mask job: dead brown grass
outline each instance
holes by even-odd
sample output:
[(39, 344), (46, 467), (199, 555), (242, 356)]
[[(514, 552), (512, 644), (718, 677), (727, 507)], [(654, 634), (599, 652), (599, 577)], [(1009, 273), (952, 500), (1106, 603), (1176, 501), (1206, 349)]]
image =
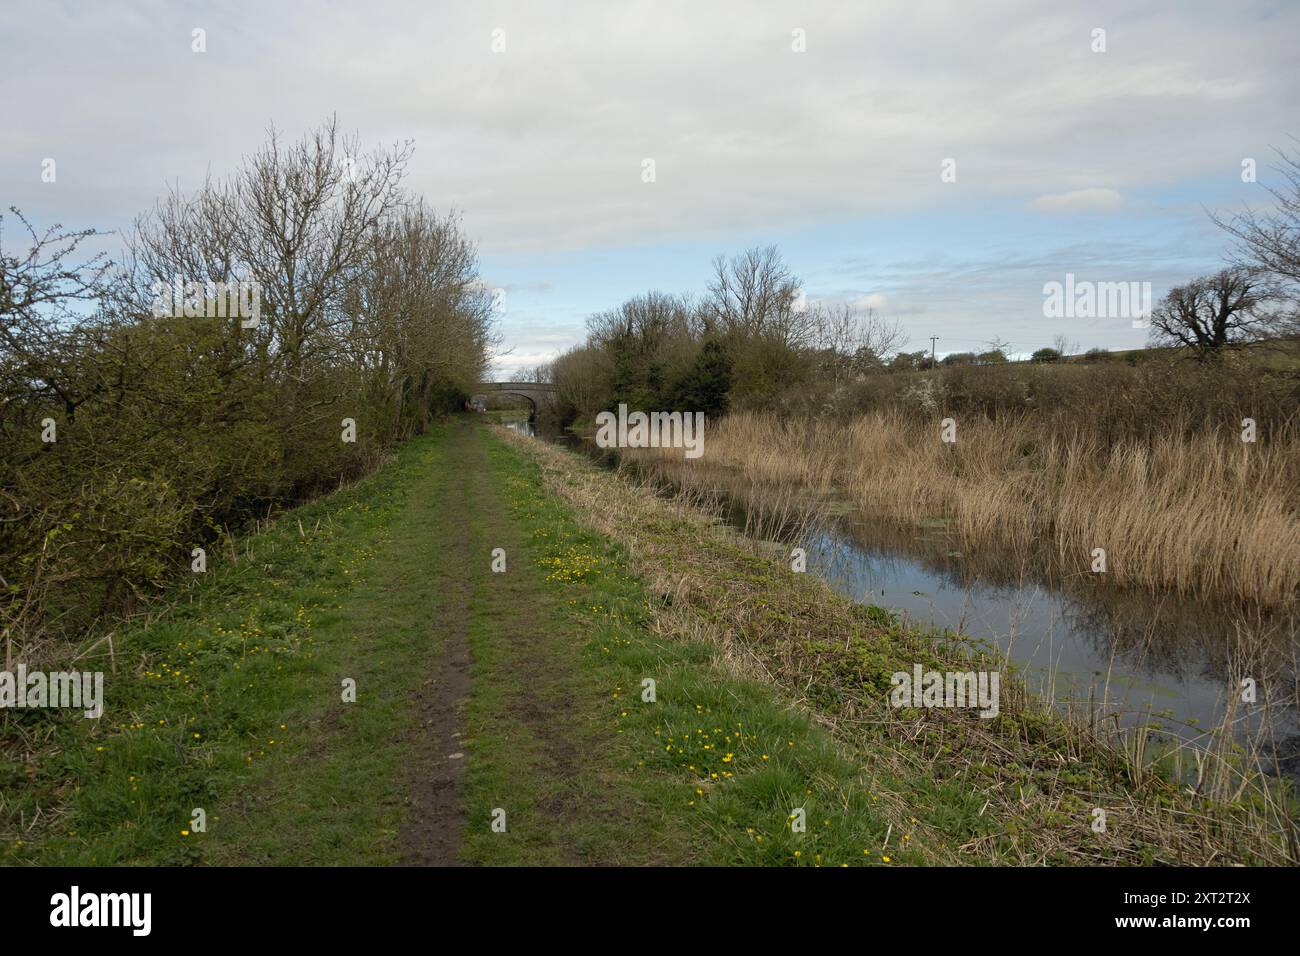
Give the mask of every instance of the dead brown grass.
[[(708, 642), (730, 672), (778, 685), (831, 731), (902, 824), (910, 807), (952, 804), (953, 825), (929, 834), (930, 862), (942, 864), (1294, 864), (1298, 858), (1291, 809), (1259, 770), (1241, 765), (1230, 752), (1202, 756), (1207, 768), (1193, 788), (1165, 777), (1151, 762), (1144, 731), (1064, 720), (1005, 671), (1006, 662), (986, 659), (961, 642), (903, 626), (883, 612), (851, 603), (811, 576), (791, 574), (771, 553), (680, 498), (667, 498), (623, 473), (610, 474), (565, 451), (508, 433), (503, 438), (539, 463), (547, 489), (568, 502), (581, 522), (621, 543), (654, 596), (648, 611), (652, 625), (666, 635)], [(946, 670), (1001, 665), (1004, 676), (1000, 717), (990, 720), (940, 709), (912, 713), (887, 706), (887, 674), (916, 662)], [(811, 458), (766, 459), (815, 486), (820, 464)], [(1094, 807), (1107, 810), (1107, 830), (1100, 834), (1090, 827)]]
[(1029, 549), (1050, 540), (1066, 573), (1091, 574), (1094, 548), (1106, 551), (1106, 583), (1272, 605), (1292, 604), (1300, 591), (1300, 439), (1286, 431), (1267, 443), (1243, 443), (1237, 430), (1187, 433), (1177, 427), (1149, 442), (1130, 440), (1109, 444), (1088, 429), (1069, 434), (1047, 432), (1030, 418), (957, 420), (956, 443), (941, 442), (939, 417), (930, 423), (899, 412), (881, 411), (841, 424), (824, 420), (741, 413), (709, 427), (701, 459), (687, 460), (674, 449), (634, 450), (628, 457), (696, 495), (721, 487), (759, 512), (770, 506), (789, 512), (792, 490), (813, 501), (842, 500), (869, 515), (916, 523), (932, 517), (948, 517), (963, 549)]

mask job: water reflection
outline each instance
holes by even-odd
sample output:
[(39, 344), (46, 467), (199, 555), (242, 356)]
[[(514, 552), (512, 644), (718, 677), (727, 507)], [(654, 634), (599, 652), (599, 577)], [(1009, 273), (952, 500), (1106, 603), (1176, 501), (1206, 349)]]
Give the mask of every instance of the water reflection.
[[(1255, 679), (1261, 704), (1267, 696), (1275, 705), (1233, 708), (1235, 739), (1258, 738), (1266, 758), (1276, 757), (1282, 772), (1300, 781), (1300, 724), (1297, 720), (1295, 659), (1300, 637), (1300, 621), (1295, 614), (1109, 587), (1093, 574), (1066, 573), (1045, 543), (1037, 553), (963, 553), (941, 519), (919, 528), (852, 513), (821, 527), (806, 545), (810, 569), (848, 598), (893, 609), (912, 622), (947, 629), (988, 641), (1021, 669), (1032, 687), (1064, 709), (1093, 715), (1108, 714), (1125, 726), (1148, 724), (1166, 735), (1206, 748), (1213, 744), (1209, 731), (1221, 722), (1243, 676)], [(610, 454), (574, 437), (541, 435), (583, 451), (607, 465), (613, 463)], [(726, 519), (744, 528), (745, 511), (733, 502)]]
[(970, 555), (959, 551), (940, 521), (920, 530), (855, 516), (833, 530), (821, 530), (809, 548), (810, 566), (848, 598), (897, 610), (911, 620), (986, 639), (1022, 669), (1031, 687), (1064, 709), (1091, 716), (1112, 715), (1123, 726), (1143, 725), (1206, 750), (1214, 743), (1209, 731), (1221, 723), (1245, 676), (1256, 680), (1260, 702), (1267, 692), (1276, 706), (1233, 707), (1233, 732), (1238, 742), (1256, 741), (1266, 758), (1292, 779), (1300, 779), (1300, 725), (1295, 704), (1295, 652), (1300, 625), (1294, 614), (1106, 587), (1091, 575), (1064, 575), (1050, 555)]

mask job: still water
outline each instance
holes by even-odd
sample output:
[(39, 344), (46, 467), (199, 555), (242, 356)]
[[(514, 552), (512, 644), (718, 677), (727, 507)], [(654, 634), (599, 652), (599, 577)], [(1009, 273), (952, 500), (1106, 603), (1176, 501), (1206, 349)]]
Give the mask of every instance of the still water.
[[(1016, 665), (1034, 689), (1061, 708), (1114, 720), (1125, 726), (1146, 724), (1157, 736), (1203, 749), (1213, 745), (1212, 729), (1221, 723), (1243, 675), (1255, 678), (1260, 703), (1267, 696), (1273, 705), (1233, 707), (1233, 736), (1242, 743), (1255, 738), (1269, 763), (1276, 757), (1283, 774), (1300, 782), (1300, 723), (1297, 719), (1295, 662), (1300, 641), (1300, 621), (1293, 612), (1233, 607), (1146, 592), (1128, 592), (1098, 585), (1093, 576), (1067, 576), (1054, 569), (1047, 553), (1032, 559), (963, 553), (941, 519), (915, 529), (851, 513), (816, 529), (805, 543), (809, 569), (851, 600), (889, 608), (911, 623), (954, 631), (989, 643)], [(584, 452), (607, 465), (610, 454), (572, 435), (543, 434), (539, 436)], [(744, 514), (736, 507), (727, 519), (743, 528)], [(532, 425), (522, 422), (509, 425), (526, 434), (537, 434)]]
[(822, 529), (809, 546), (809, 566), (846, 597), (892, 609), (912, 621), (986, 640), (1017, 665), (1034, 689), (1061, 707), (1083, 713), (1113, 713), (1123, 725), (1146, 723), (1162, 733), (1207, 748), (1208, 732), (1224, 718), (1229, 693), (1240, 694), (1240, 675), (1265, 676), (1237, 661), (1245, 636), (1273, 660), (1289, 664), (1269, 670), (1267, 683), (1278, 702), (1267, 725), (1263, 708), (1242, 706), (1233, 710), (1237, 739), (1273, 731), (1267, 751), (1276, 750), (1290, 776), (1300, 772), (1300, 732), (1293, 699), (1294, 673), (1289, 665), (1297, 638), (1297, 621), (1290, 615), (1235, 609), (1147, 593), (1126, 593), (1092, 585), (1087, 579), (1063, 584), (1043, 572), (961, 553), (942, 527), (912, 531), (852, 519), (833, 531)]

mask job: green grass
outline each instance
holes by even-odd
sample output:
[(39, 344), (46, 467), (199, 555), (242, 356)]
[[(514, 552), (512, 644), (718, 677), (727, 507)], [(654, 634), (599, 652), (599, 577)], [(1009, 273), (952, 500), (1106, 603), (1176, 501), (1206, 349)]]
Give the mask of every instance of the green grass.
[[(411, 852), (430, 823), (420, 787), (447, 742), (425, 727), (421, 700), (438, 694), (448, 640), (468, 639), (470, 694), (455, 718), (465, 765), (456, 788), (431, 797), (457, 804), (459, 859), (478, 865), (835, 865), (1074, 861), (1066, 850), (1081, 842), (1092, 794), (1113, 807), (1128, 791), (1121, 768), (1077, 757), (1062, 765), (1069, 743), (1047, 719), (1005, 711), (998, 724), (1015, 723), (988, 753), (966, 724), (897, 714), (886, 725), (855, 706), (898, 656), (927, 661), (944, 639), (906, 632), (880, 608), (847, 607), (825, 635), (813, 634), (814, 611), (830, 615), (834, 598), (709, 530), (709, 522), (659, 514), (650, 498), (614, 504), (619, 478), (594, 472), (587, 497), (553, 494), (536, 445), (499, 438), (468, 415), (398, 448), (393, 460), (363, 482), (286, 515), (231, 556), (210, 554), (208, 574), (177, 583), (145, 623), (119, 628), (75, 666), (107, 670), (105, 715), (97, 722), (57, 710), (0, 713), (0, 863), (13, 865), (214, 864), (385, 865), (438, 856)], [(720, 656), (727, 644), (773, 674), (788, 652), (800, 680), (746, 679)], [(704, 574), (677, 603), (639, 578), (634, 568), (680, 580)], [(636, 560), (623, 548), (617, 521), (596, 532), (590, 518), (637, 519)], [(357, 681), (357, 703), (340, 699), (345, 677)], [(507, 552), (507, 573), (491, 570), (494, 548)], [(207, 812), (206, 833), (190, 825), (195, 807)], [(693, 620), (711, 640), (686, 639)], [(490, 826), (497, 809), (506, 812), (504, 833)]]
[[(566, 506), (543, 492), (538, 467), (491, 437), (489, 466), (510, 521), (482, 520), (479, 554), (498, 546), (525, 557), (535, 573), (511, 556), (508, 576), (483, 575), (475, 592), (496, 592), (507, 609), (535, 606), (546, 622), (532, 648), (523, 648), (520, 634), (487, 617), (475, 620), (475, 694), (471, 709), (468, 857), (478, 862), (520, 864), (567, 862), (743, 864), (749, 865), (908, 862), (911, 852), (879, 851), (888, 832), (867, 781), (839, 752), (830, 737), (767, 685), (731, 678), (716, 663), (711, 646), (651, 634), (644, 612), (648, 598), (644, 585), (630, 573), (623, 551), (607, 539), (580, 527)], [(574, 766), (557, 768), (533, 729), (511, 711), (511, 702), (527, 697), (549, 701), (548, 718), (572, 746)], [(487, 824), (493, 807), (507, 809), (507, 833), (493, 834)], [(790, 816), (803, 809), (807, 832), (794, 833)], [(509, 596), (502, 576), (529, 582)], [(642, 699), (645, 679), (655, 680), (655, 702)]]
[[(481, 864), (824, 864), (909, 861), (909, 853), (879, 852), (886, 830), (868, 783), (823, 730), (768, 685), (734, 679), (720, 668), (706, 644), (652, 634), (645, 613), (648, 595), (617, 545), (581, 528), (563, 504), (543, 492), (538, 467), (473, 423), (461, 420), (401, 446), (393, 461), (360, 484), (292, 512), (246, 544), (253, 556), (209, 556), (209, 573), (177, 584), (150, 622), (116, 631), (112, 655), (82, 658), (77, 667), (106, 670), (106, 714), (97, 722), (54, 711), (15, 711), (4, 714), (0, 862), (13, 865), (390, 864), (402, 860), (399, 830), (421, 824), (407, 818), (413, 741), (421, 730), (413, 696), (443, 651), (432, 623), (449, 612), (451, 585), (469, 580), (472, 694), (465, 712), (464, 861)], [(469, 565), (445, 504), (454, 475), (467, 487)], [(507, 550), (508, 573), (490, 571), (493, 547)], [(357, 681), (357, 703), (341, 700), (343, 678)], [(792, 832), (790, 815), (803, 808), (808, 832)], [(507, 811), (504, 834), (489, 827), (496, 807)], [(206, 833), (190, 826), (195, 807), (207, 813)], [(657, 700), (641, 700), (645, 678), (656, 681)]]
[[(392, 616), (374, 614), (383, 583), (422, 559), (422, 550), (411, 549), (411, 493), (429, 493), (428, 476), (446, 473), (439, 446), (445, 426), (430, 437), (406, 444), (391, 464), (356, 486), (299, 509), (250, 542), (254, 558), (231, 563), (210, 554), (209, 572), (168, 595), (176, 604), (151, 625), (123, 630), (114, 637), (116, 671), (105, 675), (106, 714), (97, 722), (49, 712), (10, 712), (0, 779), (5, 780), (0, 862), (52, 865), (177, 864), (191, 862), (388, 863), (396, 814), (393, 801), (402, 747), (389, 733), (409, 718), (408, 688), (417, 675), (408, 655), (422, 652), (413, 622), (416, 594), (403, 592), (401, 607), (382, 599)], [(358, 704), (342, 703), (342, 678), (358, 681)], [(36, 745), (31, 760), (23, 760), (16, 723)], [(194, 807), (207, 813), (207, 833), (196, 832), (190, 823)], [(98, 656), (77, 665), (110, 670), (111, 661)]]

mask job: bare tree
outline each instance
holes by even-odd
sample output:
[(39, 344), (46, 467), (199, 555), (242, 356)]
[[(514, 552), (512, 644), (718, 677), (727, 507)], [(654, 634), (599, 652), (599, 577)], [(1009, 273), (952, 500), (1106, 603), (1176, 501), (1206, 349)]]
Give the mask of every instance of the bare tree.
[(818, 347), (831, 349), (845, 356), (868, 354), (884, 360), (908, 340), (905, 331), (897, 321), (883, 319), (872, 309), (861, 311), (850, 303), (828, 306), (817, 305), (811, 310), (815, 342)]
[(412, 202), (392, 214), (376, 227), (370, 239), (364, 267), (349, 288), (341, 307), (349, 322), (348, 356), (362, 374), (370, 377), (380, 391), (389, 390), (394, 399), (393, 416), (399, 420), (429, 406), (434, 385), (452, 381), (468, 392), (483, 372), (488, 348), (495, 342), (490, 291), (478, 280), (474, 245), (462, 235), (455, 215), (437, 216), (421, 202)]
[(1290, 285), (1293, 292), (1300, 293), (1300, 154), (1291, 155), (1279, 149), (1279, 165), (1274, 167), (1283, 179), (1282, 187), (1264, 186), (1277, 204), (1273, 210), (1263, 212), (1249, 208), (1227, 220), (1213, 215), (1213, 220), (1238, 240), (1243, 257), (1247, 263)]
[(359, 139), (341, 135), (334, 117), (298, 141), (289, 144), (271, 127), (267, 144), (247, 159), (233, 180), (219, 184), (210, 180), (192, 197), (173, 190), (150, 215), (139, 219), (129, 242), (136, 289), (149, 289), (151, 279), (169, 282), (178, 274), (193, 282), (251, 280), (260, 285), (263, 348), (278, 372), (290, 378), (303, 378), (302, 365), (317, 352), (324, 361), (340, 348), (348, 319), (340, 307), (345, 293), (366, 264), (371, 239), (387, 216), (406, 201), (399, 185), (412, 149), (408, 142), (360, 156)]
[(1248, 208), (1228, 220), (1212, 214), (1212, 220), (1237, 240), (1237, 264), (1245, 268), (1252, 268), (1266, 275), (1274, 285), (1278, 301), (1289, 303), (1274, 313), (1271, 331), (1278, 335), (1300, 335), (1300, 153), (1292, 154), (1278, 149), (1278, 164), (1273, 167), (1283, 180), (1280, 186), (1264, 186), (1274, 201), (1274, 209), (1264, 211)]
[(1275, 317), (1266, 307), (1272, 296), (1267, 280), (1256, 270), (1240, 267), (1222, 269), (1213, 275), (1199, 278), (1171, 290), (1152, 312), (1150, 341), (1154, 344), (1191, 347), (1203, 358), (1228, 345), (1253, 340), (1266, 333)]
[(74, 387), (76, 352), (65, 345), (86, 335), (86, 310), (106, 294), (108, 276), (113, 264), (101, 253), (76, 262), (79, 246), (99, 233), (93, 230), (67, 231), (57, 224), (39, 233), (16, 207), (9, 210), (26, 234), (23, 252), (4, 252), (4, 217), (0, 215), (0, 423), (17, 410), (12, 403), (54, 398), (70, 417), (87, 397)]
[(737, 338), (749, 338), (761, 335), (773, 337), (788, 347), (807, 344), (815, 326), (806, 310), (799, 309), (800, 280), (789, 270), (775, 246), (753, 248), (728, 260), (720, 255), (713, 261), (714, 275), (698, 314), (702, 333)]
[(544, 363), (528, 368), (520, 369), (511, 375), (510, 381), (519, 383), (540, 384), (546, 384), (552, 382), (552, 364)]
[(1053, 339), (1053, 348), (1060, 353), (1062, 358), (1075, 355), (1079, 352), (1079, 345), (1077, 341), (1072, 340), (1067, 336), (1063, 334), (1058, 334)]
[(810, 345), (820, 353), (820, 366), (836, 386), (851, 378), (885, 366), (886, 361), (906, 340), (906, 333), (896, 321), (882, 319), (872, 308), (863, 313), (850, 303), (828, 306), (816, 304), (808, 311), (812, 329)]

